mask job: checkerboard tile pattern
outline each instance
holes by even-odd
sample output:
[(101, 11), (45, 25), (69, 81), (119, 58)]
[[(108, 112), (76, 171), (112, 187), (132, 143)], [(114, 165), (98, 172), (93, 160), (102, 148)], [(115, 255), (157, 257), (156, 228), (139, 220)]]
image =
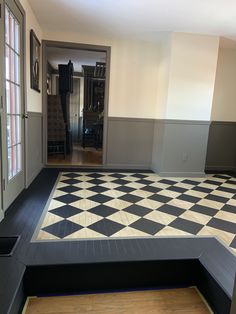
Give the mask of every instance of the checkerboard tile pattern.
[(130, 237), (165, 236), (197, 235), (206, 236), (216, 236), (236, 252), (236, 179), (227, 175), (209, 175), (204, 178), (162, 178), (153, 173), (140, 173), (66, 172), (61, 174), (45, 210), (34, 238), (41, 241), (45, 240), (86, 239)]

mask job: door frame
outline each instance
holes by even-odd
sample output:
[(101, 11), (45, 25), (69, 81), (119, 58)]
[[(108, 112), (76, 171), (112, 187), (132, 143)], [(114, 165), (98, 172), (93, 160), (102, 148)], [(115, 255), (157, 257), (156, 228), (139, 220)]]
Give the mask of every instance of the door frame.
[(111, 50), (111, 46), (95, 45), (89, 44), (77, 43), (58, 41), (46, 40), (42, 40), (42, 68), (43, 66), (42, 73), (42, 102), (43, 124), (43, 163), (48, 166), (47, 159), (47, 48), (51, 47), (58, 48), (76, 49), (83, 50), (102, 52), (106, 52), (106, 74), (105, 85), (104, 108), (104, 114), (103, 137), (103, 147), (102, 151), (103, 155), (102, 162), (102, 166), (106, 165), (107, 161), (107, 143), (108, 121), (108, 108), (109, 96), (110, 74), (110, 68)]
[[(5, 105), (5, 86), (4, 88), (5, 80), (5, 73), (3, 70), (0, 76), (0, 129), (0, 178), (1, 182), (0, 187), (0, 222), (4, 217), (4, 209), (3, 194), (5, 183), (6, 178), (4, 178), (4, 164), (6, 164), (3, 159), (3, 156), (6, 152), (2, 150), (3, 146), (2, 140), (3, 140), (1, 124), (4, 122), (4, 116), (3, 118), (4, 111), (3, 109)], [(27, 106), (26, 101), (27, 97), (26, 96), (27, 88), (26, 83), (26, 28), (25, 11), (22, 5), (19, 0), (13, 0), (16, 6), (19, 10), (22, 15), (22, 32), (21, 36), (22, 40), (22, 47), (23, 51), (22, 60), (23, 64), (22, 67), (23, 71), (22, 76), (23, 79), (22, 84), (22, 101), (23, 99), (22, 108), (22, 112), (26, 113)], [(0, 63), (3, 69), (5, 66), (4, 40), (5, 32), (5, 0), (0, 0), (0, 10), (1, 14), (0, 21), (0, 27), (2, 31), (0, 35)], [(26, 153), (27, 149), (26, 126), (26, 121), (24, 121), (22, 137), (24, 143), (23, 147), (24, 149), (22, 153), (24, 159), (22, 164), (23, 180), (24, 184), (22, 189), (26, 189), (26, 171), (27, 155)]]
[[(80, 118), (81, 100), (80, 94), (81, 96), (81, 77), (75, 76), (73, 76), (73, 81), (76, 80), (77, 80), (79, 88), (79, 93), (78, 97), (79, 99), (79, 103), (77, 105), (77, 109), (76, 107), (77, 113), (76, 111), (77, 117), (76, 115), (78, 123), (77, 131), (78, 131), (76, 136), (77, 138), (77, 144), (79, 140), (80, 120), (79, 122)], [(71, 122), (72, 117), (71, 116), (71, 109), (70, 107), (70, 112), (69, 117)], [(73, 130), (71, 135), (72, 137), (72, 143), (74, 143), (73, 140)], [(73, 86), (73, 90), (75, 90), (74, 88)], [(70, 102), (71, 104), (71, 100), (70, 98)], [(70, 121), (70, 125), (71, 127), (71, 123)]]

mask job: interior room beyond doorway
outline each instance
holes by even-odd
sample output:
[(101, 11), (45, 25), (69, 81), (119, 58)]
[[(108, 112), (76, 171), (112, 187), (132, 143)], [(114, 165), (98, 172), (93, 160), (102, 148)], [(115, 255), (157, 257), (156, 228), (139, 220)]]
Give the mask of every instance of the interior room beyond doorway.
[(48, 165), (72, 165), (97, 166), (102, 165), (103, 155), (103, 135), (105, 96), (106, 64), (106, 52), (77, 49), (53, 47), (46, 47), (47, 63), (47, 161)]

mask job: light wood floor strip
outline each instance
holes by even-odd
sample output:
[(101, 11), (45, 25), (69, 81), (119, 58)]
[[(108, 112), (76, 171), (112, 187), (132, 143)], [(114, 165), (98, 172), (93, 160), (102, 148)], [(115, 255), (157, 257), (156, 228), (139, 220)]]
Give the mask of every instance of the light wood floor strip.
[(48, 164), (53, 165), (61, 165), (59, 166), (68, 165), (73, 165), (94, 166), (101, 166), (102, 164), (102, 150), (100, 149), (96, 150), (95, 148), (86, 148), (84, 149), (80, 146), (75, 144), (73, 147), (72, 153), (68, 155), (67, 154), (65, 159), (63, 154), (51, 155), (48, 156)]
[(72, 296), (58, 297), (30, 298), (24, 314), (128, 314), (156, 314), (205, 314), (210, 313), (200, 296), (195, 288), (179, 289), (167, 290), (147, 291), (112, 293)]

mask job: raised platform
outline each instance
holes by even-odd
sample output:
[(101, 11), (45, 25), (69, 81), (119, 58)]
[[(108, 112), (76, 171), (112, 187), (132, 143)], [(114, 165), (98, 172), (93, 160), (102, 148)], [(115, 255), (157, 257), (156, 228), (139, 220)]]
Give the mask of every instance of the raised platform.
[(0, 313), (19, 313), (28, 295), (59, 293), (73, 293), (85, 291), (93, 291), (156, 287), (197, 286), (215, 312), (225, 314), (229, 313), (232, 299), (236, 266), (236, 257), (220, 242), (215, 238), (191, 237), (175, 238), (128, 239), (77, 241), (34, 243), (30, 242), (34, 231), (59, 173), (63, 169), (44, 169), (28, 189), (21, 194), (8, 211), (6, 218), (0, 225), (0, 236), (13, 235), (21, 235), (19, 243), (12, 257), (0, 257)]

